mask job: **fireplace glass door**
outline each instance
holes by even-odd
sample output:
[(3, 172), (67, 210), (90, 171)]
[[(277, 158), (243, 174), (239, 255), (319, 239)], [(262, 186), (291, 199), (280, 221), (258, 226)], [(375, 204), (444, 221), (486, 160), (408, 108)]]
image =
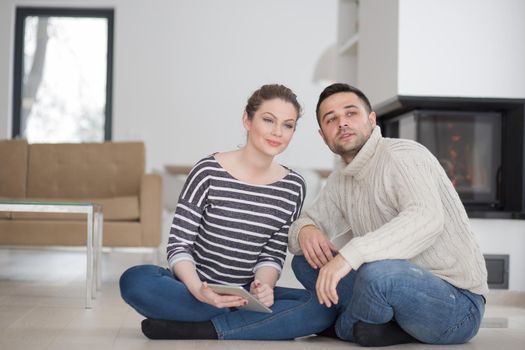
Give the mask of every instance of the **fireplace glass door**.
[(399, 135), (389, 135), (415, 140), (426, 146), (437, 158), (459, 194), (464, 204), (499, 206), (499, 191), (501, 179), (501, 114), (496, 112), (437, 111), (429, 110), (415, 110), (387, 122), (386, 129)]

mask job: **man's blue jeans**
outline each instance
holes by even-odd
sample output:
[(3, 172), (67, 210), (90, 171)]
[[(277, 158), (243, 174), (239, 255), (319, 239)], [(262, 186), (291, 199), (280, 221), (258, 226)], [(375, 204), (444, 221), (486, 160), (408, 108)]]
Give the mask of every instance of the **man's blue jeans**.
[[(335, 324), (336, 333), (343, 340), (353, 341), (353, 326), (358, 320), (373, 324), (384, 324), (394, 319), (402, 329), (421, 342), (433, 344), (458, 344), (467, 342), (477, 333), (484, 313), (485, 301), (483, 296), (455, 287), (429, 272), (405, 260), (383, 260), (362, 265), (357, 271), (353, 270), (339, 282), (337, 289), (339, 299), (338, 308), (339, 315)], [(312, 269), (303, 256), (295, 256), (292, 262), (292, 267), (297, 278), (308, 290), (315, 291), (315, 284), (319, 271)]]
[(123, 299), (138, 312), (147, 318), (195, 322), (211, 320), (218, 334), (219, 339), (249, 339), (270, 340), (291, 339), (319, 332), (327, 328), (334, 323), (337, 315), (335, 308), (328, 309), (320, 304), (314, 294), (307, 290), (277, 287), (274, 290), (274, 304), (271, 308), (273, 313), (262, 313), (225, 308), (217, 308), (196, 299), (183, 284), (168, 269), (152, 265), (134, 266), (123, 273), (120, 279), (120, 288)]

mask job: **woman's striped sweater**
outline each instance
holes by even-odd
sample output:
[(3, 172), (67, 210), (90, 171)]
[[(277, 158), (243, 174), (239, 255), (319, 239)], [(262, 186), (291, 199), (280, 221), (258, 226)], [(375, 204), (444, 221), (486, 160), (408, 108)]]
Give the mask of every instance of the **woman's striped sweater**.
[(224, 169), (212, 155), (201, 160), (193, 167), (182, 190), (171, 227), (167, 249), (167, 257), (171, 268), (180, 261), (187, 260), (194, 262), (198, 274), (201, 280), (211, 282), (234, 285), (244, 285), (252, 282), (256, 270), (263, 266), (271, 266), (281, 271), (286, 255), (288, 232), (290, 225), (299, 215), (305, 195), (305, 181), (299, 174), (291, 170), (285, 177), (274, 183), (266, 185), (253, 185), (237, 180)]

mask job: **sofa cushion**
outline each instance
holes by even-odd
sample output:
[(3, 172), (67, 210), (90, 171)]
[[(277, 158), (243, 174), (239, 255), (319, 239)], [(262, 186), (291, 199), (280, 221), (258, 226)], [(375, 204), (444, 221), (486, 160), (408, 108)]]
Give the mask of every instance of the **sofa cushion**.
[[(140, 216), (139, 211), (139, 201), (138, 197), (132, 196), (127, 196), (127, 197), (79, 199), (74, 201), (98, 203), (103, 207), (104, 221), (138, 221)], [(16, 212), (10, 213), (10, 218), (16, 220), (85, 220), (85, 214), (50, 213)], [(27, 200), (38, 202), (41, 201), (51, 201), (70, 202), (73, 200), (64, 198), (60, 199), (54, 198), (47, 199), (39, 198), (28, 198)]]
[(29, 144), (28, 160), (27, 197), (42, 198), (67, 198), (71, 199), (90, 198), (106, 198), (128, 196), (135, 196), (139, 194), (141, 179), (144, 172), (144, 144), (140, 142), (108, 142), (106, 143), (55, 144)]
[(28, 145), (25, 140), (0, 140), (0, 197), (15, 198), (22, 198), (26, 195), (27, 163)]
[[(86, 243), (86, 223), (81, 221), (73, 221), (63, 220), (59, 221), (51, 220), (0, 220), (0, 245), (21, 245), (42, 246), (40, 245), (67, 246), (76, 245), (85, 247)], [(116, 247), (132, 247), (143, 246), (141, 224), (137, 222), (104, 222), (103, 246)]]

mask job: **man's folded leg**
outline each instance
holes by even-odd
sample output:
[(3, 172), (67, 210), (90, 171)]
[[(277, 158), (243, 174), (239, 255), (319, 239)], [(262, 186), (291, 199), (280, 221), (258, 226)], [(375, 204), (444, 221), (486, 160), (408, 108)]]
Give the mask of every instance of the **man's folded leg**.
[[(453, 286), (427, 271), (405, 260), (385, 260), (362, 265), (357, 273), (352, 300), (338, 318), (336, 325), (336, 332), (342, 339), (363, 343), (362, 345), (373, 346), (369, 343), (365, 344), (370, 334), (380, 332), (388, 345), (411, 342), (413, 338), (424, 343), (437, 344), (449, 344), (464, 343), (477, 333), (484, 309), (482, 297), (460, 289)], [(397, 324), (389, 323), (394, 320)]]

